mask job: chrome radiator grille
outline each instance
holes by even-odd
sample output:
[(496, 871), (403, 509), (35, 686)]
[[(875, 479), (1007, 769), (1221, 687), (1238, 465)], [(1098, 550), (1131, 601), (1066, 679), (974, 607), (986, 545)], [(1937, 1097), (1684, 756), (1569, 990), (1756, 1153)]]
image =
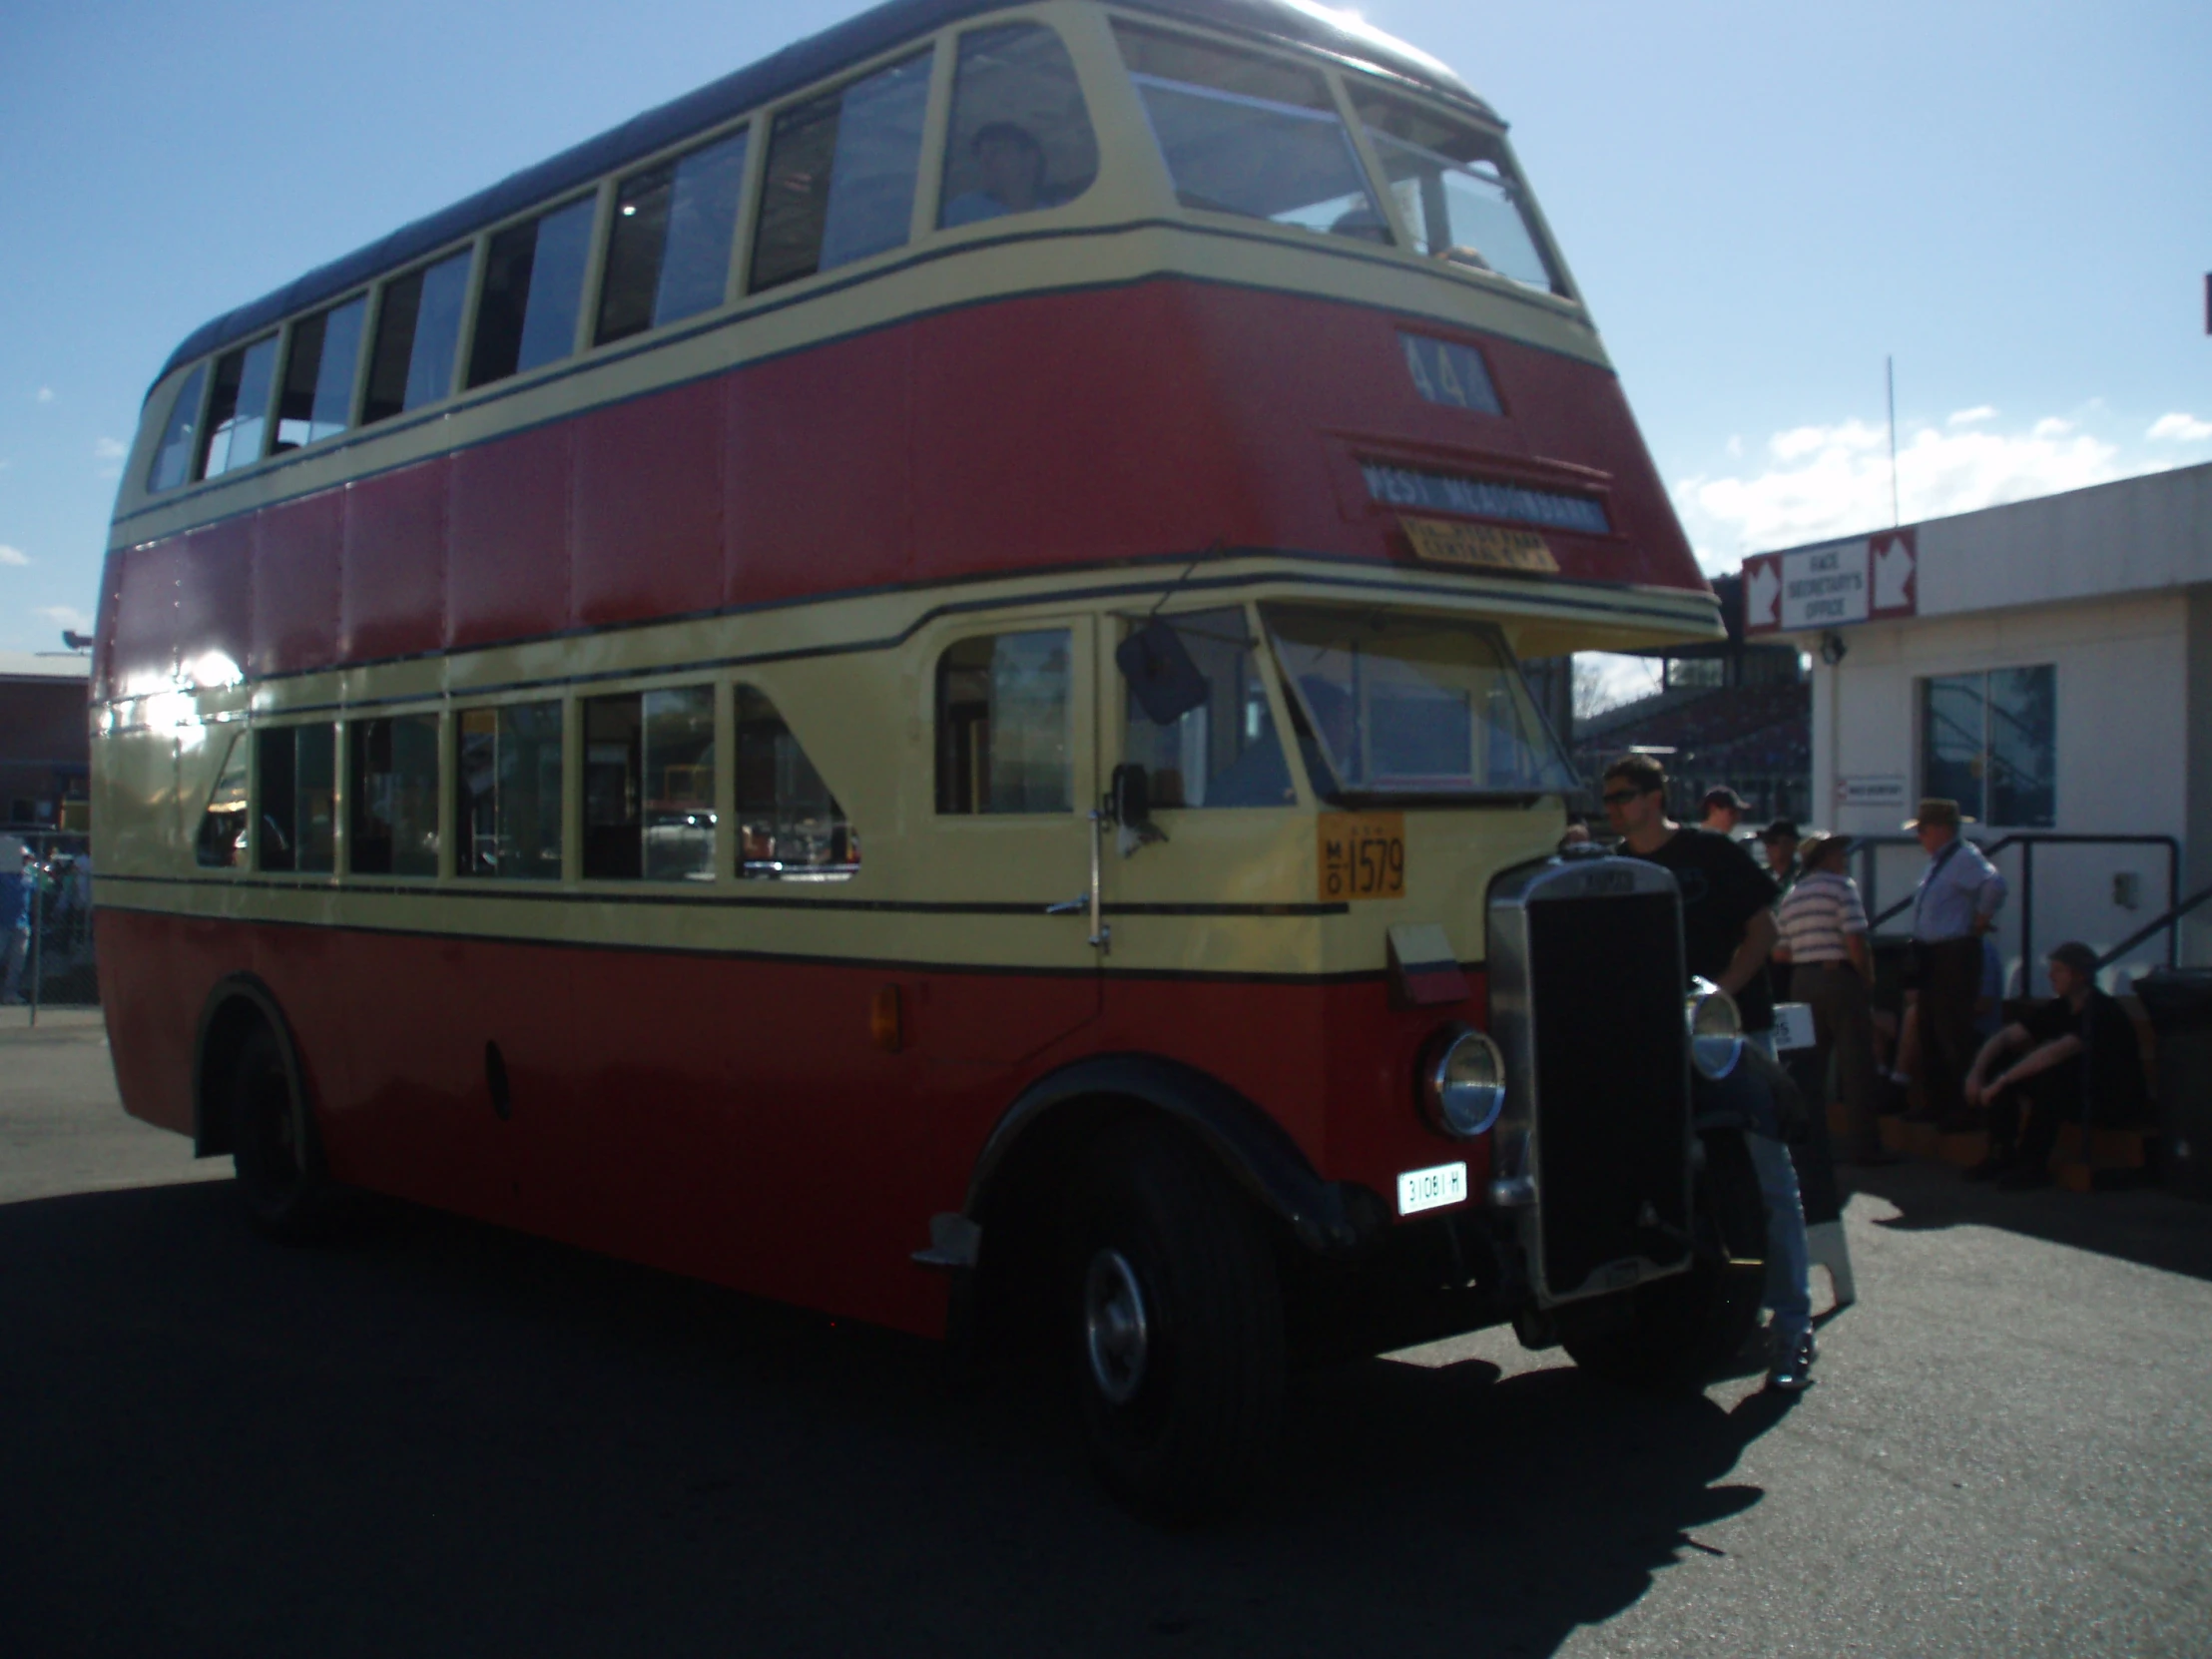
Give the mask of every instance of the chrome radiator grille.
[(1506, 1053), (1513, 1106), (1501, 1129), (1498, 1169), (1525, 1174), (1532, 1199), (1525, 1234), (1540, 1299), (1555, 1302), (1621, 1288), (1682, 1266), (1688, 1259), (1690, 1119), (1679, 902), (1671, 877), (1655, 866), (1624, 858), (1549, 862), (1503, 876), (1492, 894), (1490, 957), (1493, 1033)]

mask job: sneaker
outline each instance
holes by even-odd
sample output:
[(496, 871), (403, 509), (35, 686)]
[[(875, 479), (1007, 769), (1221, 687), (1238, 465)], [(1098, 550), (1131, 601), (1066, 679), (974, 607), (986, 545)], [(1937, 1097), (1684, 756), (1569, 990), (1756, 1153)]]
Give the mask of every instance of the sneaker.
[(1817, 1350), (1813, 1334), (1809, 1328), (1798, 1335), (1794, 1341), (1778, 1343), (1775, 1358), (1768, 1373), (1767, 1387), (1789, 1392), (1801, 1391), (1812, 1384), (1810, 1371), (1817, 1357)]

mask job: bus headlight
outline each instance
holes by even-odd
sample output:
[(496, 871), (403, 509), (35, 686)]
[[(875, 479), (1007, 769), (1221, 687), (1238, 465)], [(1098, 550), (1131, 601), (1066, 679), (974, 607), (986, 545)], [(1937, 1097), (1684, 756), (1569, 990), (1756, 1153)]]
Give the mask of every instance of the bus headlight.
[(1505, 1101), (1505, 1070), (1501, 1052), (1485, 1034), (1455, 1024), (1438, 1033), (1425, 1051), (1420, 1072), (1420, 1099), (1424, 1115), (1434, 1129), (1452, 1138), (1471, 1139), (1486, 1133), (1498, 1119)]
[(1726, 1077), (1738, 1062), (1743, 1044), (1740, 1012), (1731, 996), (1707, 979), (1693, 980), (1693, 987), (1684, 1005), (1693, 1063), (1700, 1074), (1715, 1081)]

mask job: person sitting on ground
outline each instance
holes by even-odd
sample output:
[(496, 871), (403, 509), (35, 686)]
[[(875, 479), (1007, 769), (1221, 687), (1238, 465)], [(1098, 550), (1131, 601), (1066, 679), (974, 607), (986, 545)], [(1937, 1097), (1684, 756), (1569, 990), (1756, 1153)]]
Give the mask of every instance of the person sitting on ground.
[(1990, 1157), (1967, 1173), (1974, 1180), (1994, 1177), (2000, 1189), (2017, 1190), (2050, 1184), (2048, 1162), (2061, 1126), (2067, 1121), (2118, 1124), (2135, 1119), (2147, 1097), (2144, 1068), (2134, 1025), (2115, 999), (2096, 987), (2097, 957), (2087, 944), (2070, 940), (2051, 951), (2046, 967), (2054, 995), (2020, 1020), (2005, 1025), (1981, 1047), (1964, 1082), (1966, 1099), (1989, 1112)]
[(1700, 801), (1701, 818), (1700, 829), (1732, 837), (1748, 810), (1748, 803), (1730, 787), (1720, 786), (1708, 791)]

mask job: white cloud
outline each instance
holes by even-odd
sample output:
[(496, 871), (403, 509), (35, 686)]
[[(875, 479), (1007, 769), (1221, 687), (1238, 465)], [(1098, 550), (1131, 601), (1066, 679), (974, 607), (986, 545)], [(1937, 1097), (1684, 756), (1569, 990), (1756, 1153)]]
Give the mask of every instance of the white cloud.
[(16, 547), (6, 544), (0, 544), (0, 566), (26, 566), (33, 562), (29, 556)]
[(41, 386), (36, 395), (36, 401), (42, 404), (52, 402), (55, 398), (55, 393), (51, 387)]
[(2186, 413), (2174, 412), (2163, 415), (2148, 428), (2146, 435), (2149, 439), (2161, 441), (2194, 442), (2212, 439), (2212, 421), (2200, 420)]
[(1954, 427), (1985, 422), (1995, 417), (1997, 411), (1993, 406), (1979, 405), (1974, 407), (1953, 412), (1947, 418), (1947, 424)]
[(120, 461), (127, 453), (127, 447), (123, 442), (109, 437), (103, 436), (96, 439), (93, 448), (94, 457), (99, 460), (109, 462)]
[[(1777, 465), (1752, 475), (1684, 478), (1675, 485), (1675, 502), (1701, 558), (1730, 569), (1746, 553), (1806, 543), (1887, 525), (1892, 519), (1891, 477), (1885, 428), (1851, 419), (1834, 425), (1797, 427), (1775, 435), (1767, 446)], [(2118, 448), (2057, 419), (2044, 419), (2022, 434), (1989, 430), (1978, 421), (1955, 431), (1925, 424), (1901, 437), (1897, 467), (1898, 505), (1908, 523), (2090, 485), (2124, 475)]]
[(1740, 435), (1731, 434), (1725, 446), (1725, 451), (1730, 458), (1741, 458), (1744, 451), (1742, 440)]
[(35, 609), (34, 614), (64, 629), (80, 632), (89, 632), (93, 625), (93, 619), (81, 611), (65, 606), (48, 606)]

